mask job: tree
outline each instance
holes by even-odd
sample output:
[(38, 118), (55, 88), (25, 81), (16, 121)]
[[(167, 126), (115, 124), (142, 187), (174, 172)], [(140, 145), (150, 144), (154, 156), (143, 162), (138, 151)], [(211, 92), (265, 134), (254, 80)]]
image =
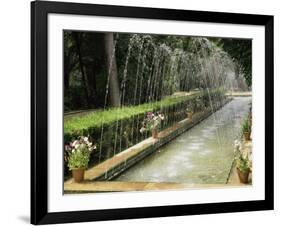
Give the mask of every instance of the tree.
[(69, 88), (70, 76), (71, 71), (72, 71), (77, 64), (77, 57), (75, 49), (75, 44), (73, 39), (71, 33), (67, 32), (65, 32), (64, 37), (64, 88), (66, 92), (67, 92)]
[(109, 78), (109, 93), (110, 97), (109, 98), (111, 107), (112, 106), (117, 107), (121, 105), (120, 100), (120, 91), (118, 78), (115, 51), (115, 47), (114, 42), (113, 33), (105, 33), (104, 42), (105, 46), (105, 50), (106, 66)]
[(84, 67), (83, 58), (82, 60), (81, 45), (80, 43), (81, 39), (81, 33), (73, 32), (73, 35), (76, 43), (78, 58), (79, 62), (80, 70), (82, 76), (82, 80), (84, 88), (84, 90), (86, 98), (87, 107), (89, 107), (89, 97), (86, 78)]
[(237, 62), (239, 66), (238, 71), (242, 72), (243, 73), (246, 80), (248, 86), (250, 87), (252, 84), (252, 42), (251, 40), (241, 39), (221, 39), (220, 42), (222, 46), (223, 49)]
[(89, 106), (92, 108), (98, 108), (105, 105), (103, 104), (104, 98), (100, 98), (104, 95), (104, 83), (102, 86), (98, 81), (99, 79), (106, 80), (105, 69), (104, 38), (104, 34), (100, 33), (85, 32), (83, 35), (83, 44), (81, 49), (83, 53), (83, 61), (85, 69), (85, 72), (87, 80), (87, 85), (89, 98)]

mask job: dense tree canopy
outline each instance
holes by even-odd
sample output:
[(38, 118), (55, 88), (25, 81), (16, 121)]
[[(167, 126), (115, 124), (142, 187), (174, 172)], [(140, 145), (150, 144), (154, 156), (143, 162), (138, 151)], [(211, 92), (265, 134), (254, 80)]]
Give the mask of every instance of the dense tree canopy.
[(220, 42), (223, 48), (238, 64), (238, 71), (243, 73), (247, 82), (248, 86), (251, 86), (252, 82), (252, 44), (251, 40), (241, 39), (221, 39)]
[[(64, 31), (64, 101), (65, 111), (94, 108), (103, 108), (112, 106), (134, 105), (158, 100), (176, 92), (209, 87), (219, 87), (226, 83), (227, 75), (230, 70), (236, 70), (237, 78), (241, 73), (245, 76), (248, 86), (251, 86), (251, 40), (208, 38), (199, 38), (180, 36), (126, 34)], [(232, 69), (234, 60), (236, 67)]]

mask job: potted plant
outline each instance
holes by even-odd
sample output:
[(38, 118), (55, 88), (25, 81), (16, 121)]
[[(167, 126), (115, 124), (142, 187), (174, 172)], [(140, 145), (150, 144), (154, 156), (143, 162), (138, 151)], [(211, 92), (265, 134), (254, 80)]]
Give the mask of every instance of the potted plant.
[(72, 175), (75, 182), (79, 183), (83, 181), (84, 179), (84, 174), (85, 170), (88, 166), (88, 165), (90, 158), (91, 153), (96, 147), (91, 144), (93, 143), (90, 142), (88, 137), (81, 136), (76, 140), (67, 145), (65, 145), (65, 149), (68, 154), (67, 155), (67, 161), (69, 169), (70, 170), (72, 171)]
[(249, 174), (251, 170), (251, 162), (248, 156), (248, 154), (244, 154), (239, 151), (239, 153), (237, 157), (236, 158), (236, 167), (239, 179), (241, 183), (247, 184), (248, 182)]
[(244, 119), (242, 126), (242, 133), (245, 140), (245, 141), (249, 141), (250, 140), (251, 132), (251, 124), (249, 118), (247, 117), (248, 118)]
[(234, 142), (234, 150), (235, 156), (239, 151), (240, 153), (241, 147), (241, 143), (237, 138)]
[(142, 128), (141, 126), (140, 132), (142, 133), (146, 131), (151, 131), (152, 135), (153, 138), (157, 139), (158, 137), (158, 130), (161, 124), (161, 121), (164, 120), (164, 115), (159, 113), (158, 112), (154, 114), (153, 112), (148, 112), (146, 116), (146, 117), (142, 123)]
[(252, 103), (250, 103), (249, 106), (250, 106), (248, 116), (249, 122), (251, 126), (252, 124)]
[(195, 103), (194, 112), (203, 111), (205, 107), (203, 102), (198, 96), (195, 101)]
[(188, 119), (192, 120), (193, 114), (193, 112), (191, 108), (186, 108), (186, 112), (187, 116)]

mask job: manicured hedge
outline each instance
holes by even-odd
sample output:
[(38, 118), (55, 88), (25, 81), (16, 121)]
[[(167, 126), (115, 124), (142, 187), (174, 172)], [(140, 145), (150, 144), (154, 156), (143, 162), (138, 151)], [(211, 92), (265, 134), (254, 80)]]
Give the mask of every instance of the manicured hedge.
[(137, 106), (110, 109), (103, 111), (99, 111), (87, 114), (80, 117), (75, 117), (64, 121), (64, 142), (67, 143), (81, 135), (91, 136), (91, 138), (97, 146), (95, 153), (93, 156), (92, 163), (97, 163), (105, 160), (145, 139), (152, 135), (148, 132), (143, 134), (139, 132), (143, 120), (149, 111), (157, 112), (158, 111), (164, 114), (165, 118), (161, 126), (160, 130), (170, 126), (177, 122), (186, 118), (186, 108), (191, 106), (195, 112), (203, 110), (203, 108), (210, 107), (210, 97), (211, 95), (212, 104), (219, 104), (224, 98), (224, 93), (219, 89), (208, 92), (201, 92), (188, 96), (172, 97), (150, 104), (145, 104)]

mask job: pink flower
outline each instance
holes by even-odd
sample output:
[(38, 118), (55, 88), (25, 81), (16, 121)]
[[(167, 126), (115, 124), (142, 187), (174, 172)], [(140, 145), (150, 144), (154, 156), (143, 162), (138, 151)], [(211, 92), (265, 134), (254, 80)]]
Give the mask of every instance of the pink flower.
[(148, 112), (147, 114), (147, 118), (150, 119), (151, 119), (155, 116), (154, 115), (152, 112)]
[(65, 145), (65, 151), (70, 151), (71, 150), (71, 146), (69, 145)]

